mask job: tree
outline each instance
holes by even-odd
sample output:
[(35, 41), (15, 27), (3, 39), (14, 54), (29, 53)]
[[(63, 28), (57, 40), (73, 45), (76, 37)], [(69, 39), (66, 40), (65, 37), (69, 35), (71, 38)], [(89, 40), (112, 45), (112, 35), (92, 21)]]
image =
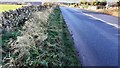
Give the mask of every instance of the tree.
[(120, 7), (120, 1), (116, 3), (118, 4), (117, 5)]
[(80, 0), (80, 4), (86, 4), (84, 3), (88, 1), (84, 0)]
[(92, 5), (95, 6), (96, 6), (96, 3), (98, 2), (92, 2)]
[(91, 3), (91, 5), (92, 5), (96, 6), (100, 4), (101, 3), (97, 0), (93, 0)]
[(96, 5), (100, 5), (100, 1), (98, 1), (97, 0)]

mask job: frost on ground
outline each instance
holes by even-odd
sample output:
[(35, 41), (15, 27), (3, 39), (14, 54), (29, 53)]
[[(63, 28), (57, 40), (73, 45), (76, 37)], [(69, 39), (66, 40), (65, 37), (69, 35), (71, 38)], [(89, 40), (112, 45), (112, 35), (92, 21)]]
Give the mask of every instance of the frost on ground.
[[(37, 65), (42, 66), (75, 66), (77, 65), (78, 67), (79, 63), (77, 59), (76, 60), (76, 56), (74, 53), (73, 44), (71, 40), (70, 42), (70, 36), (68, 30), (67, 32), (67, 27), (66, 27), (64, 22), (63, 21), (62, 15), (60, 14), (60, 10), (57, 6), (57, 8), (53, 8), (42, 11), (35, 12), (33, 13), (32, 14), (29, 20), (25, 22), (21, 29), (16, 32), (12, 33), (12, 37), (17, 37), (15, 38), (11, 38), (8, 40), (6, 40), (2, 43), (5, 43), (3, 49), (4, 53), (3, 54), (3, 67), (6, 68), (10, 67), (11, 66), (39, 66)], [(5, 38), (7, 37), (6, 35)]]
[[(9, 56), (3, 58), (3, 62), (6, 64), (4, 65), (5, 67), (9, 66), (13, 65), (11, 66), (19, 65), (30, 64), (28, 65), (36, 64), (40, 58), (38, 50), (38, 46), (36, 45), (40, 44), (38, 45), (42, 45), (41, 43), (45, 40), (47, 39), (47, 27), (48, 23), (47, 21), (49, 17), (49, 15), (52, 11), (52, 9), (48, 9), (50, 10), (47, 10), (43, 12), (37, 12), (33, 13), (31, 18), (27, 21), (26, 21), (24, 26), (23, 26), (21, 31), (19, 32), (21, 33), (19, 37), (18, 35), (16, 40), (12, 39), (11, 38), (9, 42), (8, 43), (8, 44), (10, 47)], [(32, 53), (33, 52), (35, 53)]]

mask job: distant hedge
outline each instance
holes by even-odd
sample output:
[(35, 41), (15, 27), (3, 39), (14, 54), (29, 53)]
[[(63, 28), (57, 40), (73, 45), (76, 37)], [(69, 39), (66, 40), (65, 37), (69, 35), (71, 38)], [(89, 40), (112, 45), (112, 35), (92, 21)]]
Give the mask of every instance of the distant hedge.
[(80, 4), (83, 4), (96, 6), (97, 5), (104, 6), (108, 3), (105, 1), (106, 2), (101, 2), (97, 1), (99, 2), (80, 2)]

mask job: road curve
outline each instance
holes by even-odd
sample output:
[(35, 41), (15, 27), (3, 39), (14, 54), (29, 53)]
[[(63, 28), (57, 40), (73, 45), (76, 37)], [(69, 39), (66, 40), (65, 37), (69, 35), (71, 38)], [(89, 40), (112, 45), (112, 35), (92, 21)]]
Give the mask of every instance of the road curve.
[(73, 39), (74, 39), (75, 47), (76, 48), (79, 59), (83, 66), (118, 66), (118, 34), (119, 36), (118, 32), (118, 29), (101, 21), (95, 19), (91, 17), (87, 16), (82, 13), (82, 10), (80, 13), (77, 9), (65, 7), (60, 7), (63, 17), (67, 25), (69, 30), (72, 35)]

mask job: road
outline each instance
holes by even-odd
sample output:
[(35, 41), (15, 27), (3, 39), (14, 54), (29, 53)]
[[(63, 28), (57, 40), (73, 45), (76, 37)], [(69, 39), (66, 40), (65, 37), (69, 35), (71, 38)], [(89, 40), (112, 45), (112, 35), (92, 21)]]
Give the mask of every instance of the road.
[(83, 10), (72, 8), (64, 7), (60, 7), (63, 17), (74, 40), (75, 46), (75, 48), (77, 52), (78, 57), (80, 61), (83, 66), (118, 66), (118, 34), (119, 36), (118, 32), (118, 28), (117, 28), (106, 23), (102, 21), (96, 19), (92, 17), (85, 15), (85, 12), (84, 14)]
[[(111, 25), (118, 28), (118, 24), (120, 26), (118, 23), (120, 23), (120, 21), (117, 21), (120, 19), (117, 17), (109, 15), (96, 12), (88, 11), (89, 10), (80, 9), (84, 14), (92, 17), (96, 19), (98, 19), (106, 23), (107, 24)], [(75, 8), (78, 9), (79, 12), (79, 8)], [(120, 27), (119, 26), (119, 28), (120, 28)]]

